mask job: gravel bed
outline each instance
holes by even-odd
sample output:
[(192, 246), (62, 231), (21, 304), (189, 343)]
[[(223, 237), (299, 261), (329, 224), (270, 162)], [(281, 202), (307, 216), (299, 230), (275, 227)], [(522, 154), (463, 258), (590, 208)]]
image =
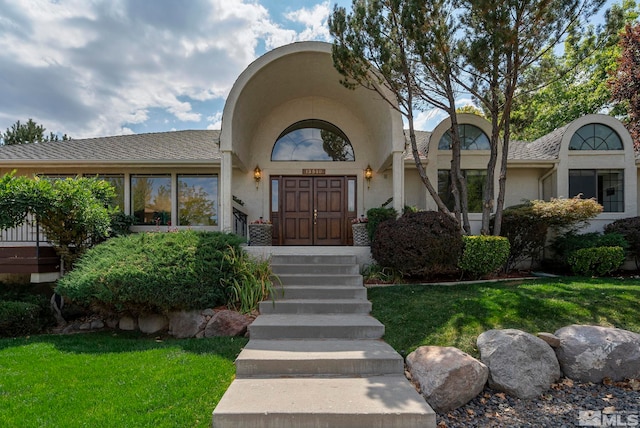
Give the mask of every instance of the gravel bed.
[[(594, 422), (603, 420), (609, 426), (640, 426), (640, 381), (636, 380), (615, 383), (606, 381), (600, 384), (574, 382), (569, 379), (563, 379), (558, 383), (554, 384), (550, 390), (539, 397), (529, 400), (523, 400), (486, 388), (481, 394), (465, 405), (445, 414), (437, 414), (438, 428), (471, 427), (547, 427), (603, 426)], [(580, 426), (579, 416), (586, 416), (585, 412), (601, 412), (590, 414), (594, 418), (588, 426), (584, 421)]]

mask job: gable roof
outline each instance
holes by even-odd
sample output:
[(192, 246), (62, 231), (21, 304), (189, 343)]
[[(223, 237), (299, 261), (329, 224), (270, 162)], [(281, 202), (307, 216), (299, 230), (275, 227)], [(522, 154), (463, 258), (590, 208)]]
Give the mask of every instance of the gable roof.
[(187, 163), (220, 161), (221, 157), (219, 146), (220, 130), (187, 130), (169, 132), (138, 134), (62, 141), (4, 146), (0, 146), (0, 164), (4, 161), (19, 163), (22, 161), (35, 163), (64, 162), (71, 164), (83, 162), (98, 163)]

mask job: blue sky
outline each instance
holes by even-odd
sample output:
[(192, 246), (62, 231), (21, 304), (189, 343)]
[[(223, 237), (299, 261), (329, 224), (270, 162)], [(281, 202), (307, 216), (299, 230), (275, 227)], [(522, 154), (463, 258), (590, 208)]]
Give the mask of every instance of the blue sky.
[[(52, 132), (78, 138), (188, 129), (219, 129), (225, 99), (235, 80), (248, 64), (267, 51), (285, 44), (302, 40), (330, 41), (326, 20), (335, 4), (349, 8), (352, 0), (302, 1), (255, 0), (61, 0), (0, 0), (0, 128), (2, 132), (18, 120), (24, 121), (31, 118)], [(435, 110), (419, 114), (417, 128), (429, 130), (442, 118)]]

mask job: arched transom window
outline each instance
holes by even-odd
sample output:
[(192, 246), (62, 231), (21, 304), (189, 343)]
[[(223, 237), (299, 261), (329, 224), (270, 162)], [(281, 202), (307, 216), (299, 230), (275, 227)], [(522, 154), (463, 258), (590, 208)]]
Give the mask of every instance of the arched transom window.
[[(461, 124), (457, 126), (461, 141), (461, 150), (490, 150), (490, 144), (489, 139), (485, 133), (481, 129), (474, 125), (468, 124)], [(439, 150), (451, 150), (452, 139), (451, 132), (449, 129), (442, 137), (439, 142), (438, 147)]]
[(353, 148), (345, 134), (336, 126), (326, 121), (311, 119), (298, 122), (290, 126), (281, 133), (274, 145), (271, 156), (272, 161), (355, 161)]
[(622, 142), (618, 134), (611, 127), (597, 123), (591, 123), (583, 126), (575, 132), (571, 139), (569, 147), (570, 150), (622, 150), (623, 148)]

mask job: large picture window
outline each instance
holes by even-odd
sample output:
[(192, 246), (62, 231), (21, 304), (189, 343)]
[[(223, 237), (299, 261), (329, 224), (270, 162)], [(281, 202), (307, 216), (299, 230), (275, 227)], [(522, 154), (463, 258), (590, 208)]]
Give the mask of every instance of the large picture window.
[[(467, 185), (468, 212), (473, 213), (478, 213), (482, 212), (483, 188), (486, 177), (486, 170), (463, 170), (462, 173), (465, 178)], [(454, 210), (454, 199), (451, 188), (451, 179), (449, 170), (438, 170), (438, 193), (440, 197), (449, 210)]]
[(217, 225), (217, 206), (218, 184), (217, 176), (207, 175), (178, 175), (177, 179), (178, 187), (178, 225), (183, 226), (213, 226)]
[(131, 175), (131, 205), (136, 225), (169, 225), (171, 220), (171, 175)]
[[(462, 150), (490, 150), (490, 142), (488, 137), (481, 129), (474, 125), (468, 124), (460, 124), (458, 127)], [(451, 150), (452, 138), (451, 132), (449, 129), (441, 138), (438, 145), (438, 150)]]
[[(106, 181), (114, 187), (116, 195), (112, 201), (110, 206), (117, 207), (122, 211), (124, 210), (124, 202), (125, 182), (124, 175), (120, 174), (100, 174), (95, 176), (99, 179)], [(91, 177), (88, 174), (87, 177)]]
[(581, 194), (583, 198), (595, 198), (604, 208), (604, 212), (624, 212), (624, 175), (623, 170), (605, 170), (583, 169), (569, 170), (569, 193), (571, 198)]
[(328, 122), (314, 119), (297, 122), (286, 129), (275, 142), (271, 157), (271, 161), (355, 161), (353, 148), (346, 135), (337, 127)]

